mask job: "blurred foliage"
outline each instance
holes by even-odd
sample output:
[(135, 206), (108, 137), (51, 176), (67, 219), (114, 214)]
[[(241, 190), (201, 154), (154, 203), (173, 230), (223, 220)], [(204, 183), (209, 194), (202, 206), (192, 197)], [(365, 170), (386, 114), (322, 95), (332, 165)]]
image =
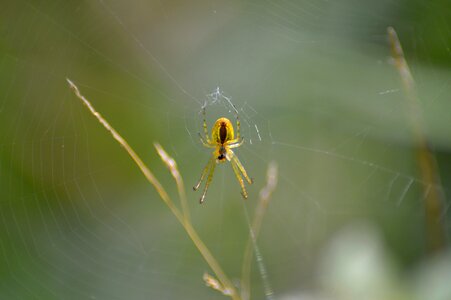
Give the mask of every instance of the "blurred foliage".
[[(187, 190), (194, 226), (231, 277), (238, 279), (249, 228), (245, 213), (252, 215), (259, 189), (263, 188), (265, 171), (270, 160), (278, 161), (280, 173), (279, 184), (264, 221), (259, 242), (270, 283), (277, 297), (322, 297), (336, 299), (360, 299), (362, 293), (378, 290), (385, 299), (449, 299), (449, 288), (441, 281), (449, 277), (449, 250), (433, 258), (426, 254), (423, 199), (426, 187), (420, 180), (404, 96), (397, 71), (390, 62), (385, 28), (395, 26), (417, 85), (429, 143), (436, 152), (445, 194), (450, 195), (451, 95), (451, 6), (449, 1), (314, 1), (310, 0), (273, 2), (249, 1), (67, 1), (45, 0), (41, 1), (2, 1), (0, 12), (0, 225), (0, 299), (223, 299), (217, 293), (203, 286), (202, 275), (208, 268), (183, 231), (124, 152), (70, 92), (65, 80), (70, 77), (109, 122), (123, 135), (170, 192), (176, 196), (175, 184), (152, 147), (157, 140), (177, 161), (188, 188), (195, 183), (209, 156), (196, 137), (201, 128), (200, 108), (218, 85), (239, 109), (246, 144), (236, 151), (256, 183), (248, 189), (250, 197), (244, 204), (230, 166), (219, 167), (204, 205), (198, 205), (198, 195)], [(235, 117), (222, 104), (210, 102), (206, 110), (209, 124), (220, 116)], [(262, 278), (254, 264), (252, 284), (254, 299), (263, 299)], [(442, 222), (449, 240), (449, 199), (444, 205)], [(258, 125), (261, 142), (253, 126)]]

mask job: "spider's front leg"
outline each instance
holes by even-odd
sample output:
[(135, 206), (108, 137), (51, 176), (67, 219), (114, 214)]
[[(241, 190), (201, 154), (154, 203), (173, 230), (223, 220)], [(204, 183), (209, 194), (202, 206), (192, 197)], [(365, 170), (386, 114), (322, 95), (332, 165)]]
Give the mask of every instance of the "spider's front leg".
[(203, 129), (206, 142), (206, 143), (203, 140), (201, 135), (199, 134), (201, 137), (201, 141), (202, 141), (204, 145), (207, 144), (211, 145), (212, 143), (212, 141), (210, 139), (207, 126), (206, 117), (206, 110), (205, 105), (202, 109), (203, 121)]
[(236, 134), (236, 140), (240, 140), (241, 135), (240, 130), (240, 122), (239, 115), (237, 110), (234, 105), (234, 107), (236, 115), (236, 129), (237, 127)]

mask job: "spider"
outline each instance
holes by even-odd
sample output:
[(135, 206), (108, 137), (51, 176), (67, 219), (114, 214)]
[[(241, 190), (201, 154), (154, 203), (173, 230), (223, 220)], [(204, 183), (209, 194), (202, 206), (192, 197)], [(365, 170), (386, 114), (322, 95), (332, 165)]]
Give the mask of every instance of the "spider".
[(245, 139), (240, 136), (240, 122), (237, 113), (236, 116), (237, 137), (234, 136), (234, 129), (230, 120), (224, 117), (218, 119), (213, 126), (210, 140), (207, 128), (205, 106), (203, 109), (203, 126), (205, 138), (199, 133), (200, 140), (205, 147), (210, 148), (215, 148), (210, 159), (201, 174), (201, 176), (198, 182), (193, 188), (194, 192), (198, 189), (208, 173), (208, 175), (203, 193), (200, 199), (200, 203), (203, 203), (209, 186), (212, 180), (216, 164), (228, 161), (230, 162), (235, 175), (241, 187), (243, 198), (247, 199), (248, 195), (244, 183), (243, 176), (250, 185), (254, 182), (248, 175), (245, 169), (231, 148), (241, 147)]

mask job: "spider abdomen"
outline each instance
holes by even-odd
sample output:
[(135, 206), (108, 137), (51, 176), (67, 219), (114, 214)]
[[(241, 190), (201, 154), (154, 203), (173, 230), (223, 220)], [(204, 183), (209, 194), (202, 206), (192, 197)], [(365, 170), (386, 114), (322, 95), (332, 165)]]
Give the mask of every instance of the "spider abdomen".
[(229, 119), (222, 117), (224, 118), (219, 118), (215, 123), (212, 129), (212, 140), (217, 142), (217, 143), (222, 145), (228, 141), (234, 139), (234, 133), (233, 126), (230, 121)]

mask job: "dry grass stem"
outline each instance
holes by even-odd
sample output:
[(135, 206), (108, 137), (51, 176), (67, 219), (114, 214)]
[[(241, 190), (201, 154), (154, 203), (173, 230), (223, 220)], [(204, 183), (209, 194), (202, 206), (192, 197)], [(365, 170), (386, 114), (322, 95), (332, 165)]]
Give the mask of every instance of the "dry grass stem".
[(233, 285), (209, 250), (203, 242), (192, 225), (189, 216), (189, 212), (185, 194), (183, 181), (178, 170), (177, 165), (173, 159), (168, 155), (159, 144), (154, 144), (162, 160), (168, 167), (172, 175), (175, 179), (179, 193), (181, 204), (182, 202), (183, 215), (171, 199), (166, 191), (150, 170), (141, 159), (129, 145), (126, 141), (94, 108), (90, 102), (81, 94), (77, 86), (71, 80), (67, 79), (68, 84), (75, 94), (104, 127), (110, 132), (113, 137), (126, 151), (147, 179), (154, 187), (163, 201), (167, 204), (171, 211), (183, 227), (198, 250), (217, 277), (223, 292), (227, 295), (236, 300), (241, 299)]
[(154, 145), (160, 157), (169, 169), (171, 174), (175, 180), (177, 186), (180, 199), (183, 213), (186, 222), (190, 222), (190, 214), (185, 191), (184, 183), (179, 171), (175, 160), (167, 154), (160, 144), (154, 142)]
[(420, 108), (420, 105), (415, 88), (415, 83), (404, 55), (402, 47), (396, 32), (392, 27), (388, 27), (387, 30), (392, 58), (395, 66), (401, 78), (406, 96), (407, 101), (408, 115), (414, 136), (416, 148), (416, 155), (422, 179), (425, 183), (424, 188), (424, 200), (426, 219), (426, 227), (429, 251), (435, 252), (445, 247), (445, 233), (441, 219), (444, 201), (444, 196), (441, 181), (435, 156), (429, 147), (426, 135), (424, 131), (424, 124)]
[(230, 296), (230, 293), (231, 291), (223, 287), (219, 281), (215, 278), (206, 272), (205, 272), (203, 276), (203, 279), (206, 285), (207, 286), (222, 293), (223, 295)]
[(251, 228), (250, 229), (250, 235), (245, 248), (242, 267), (241, 286), (241, 298), (244, 300), (250, 299), (250, 279), (251, 267), (253, 256), (253, 246), (256, 241), (260, 231), (264, 215), (265, 215), (271, 196), (277, 185), (278, 173), (277, 163), (271, 162), (268, 167), (267, 174), (267, 181), (265, 187), (262, 188), (259, 195), (259, 201), (255, 213)]

